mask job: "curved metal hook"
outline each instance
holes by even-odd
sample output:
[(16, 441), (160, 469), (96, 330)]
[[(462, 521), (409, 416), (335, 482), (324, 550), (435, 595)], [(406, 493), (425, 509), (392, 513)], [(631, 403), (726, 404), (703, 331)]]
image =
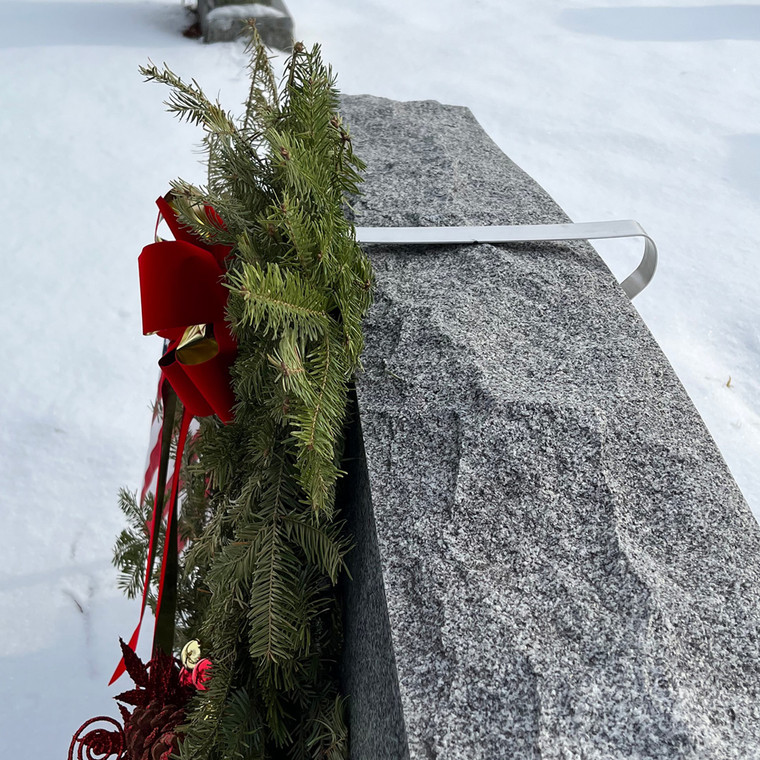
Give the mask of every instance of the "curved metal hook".
[(534, 225), (451, 227), (356, 227), (356, 241), (365, 244), (465, 244), (602, 239), (633, 237), (644, 237), (644, 253), (638, 267), (620, 283), (625, 293), (632, 299), (646, 287), (652, 279), (656, 269), (658, 258), (657, 249), (653, 240), (635, 220), (618, 220), (614, 221)]

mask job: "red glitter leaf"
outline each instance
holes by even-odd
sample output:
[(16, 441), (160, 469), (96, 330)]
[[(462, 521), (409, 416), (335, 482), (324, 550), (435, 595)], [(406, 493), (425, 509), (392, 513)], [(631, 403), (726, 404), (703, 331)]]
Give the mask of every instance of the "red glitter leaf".
[(120, 638), (119, 640), (122, 651), (127, 672), (137, 686), (148, 687), (149, 680), (147, 667), (131, 648)]
[(114, 697), (114, 699), (136, 706), (144, 706), (150, 701), (148, 693), (146, 690), (138, 688), (126, 691)]
[(126, 725), (131, 717), (131, 714), (127, 708), (121, 704), (117, 704), (122, 718), (123, 723)]

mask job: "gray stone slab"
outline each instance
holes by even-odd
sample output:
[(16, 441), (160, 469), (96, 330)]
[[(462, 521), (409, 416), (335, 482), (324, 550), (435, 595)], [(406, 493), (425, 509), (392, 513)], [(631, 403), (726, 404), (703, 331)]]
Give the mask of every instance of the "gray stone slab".
[(257, 31), (266, 45), (271, 48), (286, 51), (292, 50), (294, 35), (293, 20), (283, 0), (257, 0), (257, 2), (248, 2), (237, 0), (198, 0), (198, 14), (204, 41), (208, 43), (235, 40), (242, 32), (245, 24), (252, 19), (256, 21)]
[[(351, 506), (344, 513), (355, 547), (349, 558), (351, 580), (342, 579), (344, 606), (344, 637), (343, 658), (344, 692), (353, 695), (350, 705), (351, 723), (351, 758), (372, 758), (376, 760), (407, 760), (409, 756), (390, 627), (387, 610), (360, 420), (355, 413), (345, 445), (351, 455), (342, 463), (347, 475), (339, 482), (338, 503)], [(355, 412), (356, 399), (353, 394), (352, 408)]]
[[(366, 458), (355, 443), (343, 502), (358, 544), (350, 559), (354, 580), (347, 597), (344, 686), (351, 695), (352, 760), (391, 758), (466, 760), (506, 758), (760, 758), (760, 530), (695, 408), (638, 314), (593, 249), (584, 242), (415, 248), (368, 247), (377, 275), (376, 301), (366, 322), (365, 368), (356, 385)], [(546, 223), (567, 221), (567, 217), (539, 186), (498, 150), (466, 109), (429, 102), (401, 103), (361, 95), (342, 101), (356, 150), (368, 163), (363, 196), (354, 203), (356, 223), (363, 226)]]

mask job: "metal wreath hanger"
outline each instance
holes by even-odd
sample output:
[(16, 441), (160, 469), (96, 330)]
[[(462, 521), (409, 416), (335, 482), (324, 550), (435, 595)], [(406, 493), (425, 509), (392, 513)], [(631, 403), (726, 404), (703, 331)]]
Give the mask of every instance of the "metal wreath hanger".
[(656, 270), (658, 257), (655, 243), (638, 222), (631, 220), (615, 220), (615, 221), (533, 225), (437, 227), (356, 227), (356, 238), (359, 243), (370, 244), (402, 244), (407, 245), (462, 244), (579, 240), (607, 239), (633, 237), (641, 237), (644, 241), (644, 250), (642, 258), (637, 268), (620, 283), (628, 298), (632, 299), (650, 283)]

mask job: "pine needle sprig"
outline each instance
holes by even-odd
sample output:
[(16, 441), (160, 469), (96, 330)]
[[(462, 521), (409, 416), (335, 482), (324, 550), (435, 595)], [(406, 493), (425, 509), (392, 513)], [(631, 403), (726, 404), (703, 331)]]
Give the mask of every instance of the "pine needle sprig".
[(233, 298), (229, 308), (237, 329), (251, 327), (256, 331), (261, 330), (263, 335), (280, 335), (286, 328), (290, 328), (305, 340), (315, 340), (327, 331), (331, 321), (328, 312), (330, 303), (328, 295), (319, 289), (312, 287), (294, 272), (281, 268), (278, 264), (270, 263), (265, 268), (245, 264), (229, 278)]
[(140, 67), (139, 71), (144, 77), (146, 82), (156, 82), (169, 86), (171, 90), (169, 98), (165, 103), (168, 111), (178, 117), (180, 121), (186, 121), (197, 126), (203, 125), (216, 132), (224, 132), (231, 133), (235, 131), (235, 123), (232, 117), (224, 111), (219, 103), (213, 103), (207, 99), (201, 88), (195, 80), (188, 84), (170, 70), (164, 63), (164, 69), (160, 69), (150, 62), (149, 65)]
[(246, 108), (243, 124), (243, 128), (246, 132), (255, 127), (265, 115), (276, 111), (279, 105), (279, 92), (271, 61), (254, 28), (246, 46), (246, 53), (251, 57), (248, 66), (251, 79), (248, 98), (245, 104)]
[[(118, 586), (131, 600), (143, 592), (144, 580), (150, 534), (148, 522), (153, 510), (153, 495), (149, 494), (142, 509), (135, 494), (123, 488), (119, 491), (118, 504), (127, 520), (128, 526), (118, 535), (114, 549), (112, 562), (119, 570)], [(151, 600), (155, 606), (155, 595), (151, 594)]]

